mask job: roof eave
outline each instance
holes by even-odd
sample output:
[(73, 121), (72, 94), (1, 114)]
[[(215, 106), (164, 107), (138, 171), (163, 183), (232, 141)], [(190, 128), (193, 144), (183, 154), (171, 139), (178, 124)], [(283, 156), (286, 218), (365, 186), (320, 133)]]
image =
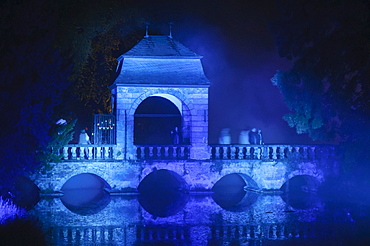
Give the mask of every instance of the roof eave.
[(119, 61), (120, 61), (124, 59), (125, 58), (135, 58), (152, 59), (201, 59), (204, 57), (202, 56), (134, 56), (126, 55), (122, 55), (116, 59)]

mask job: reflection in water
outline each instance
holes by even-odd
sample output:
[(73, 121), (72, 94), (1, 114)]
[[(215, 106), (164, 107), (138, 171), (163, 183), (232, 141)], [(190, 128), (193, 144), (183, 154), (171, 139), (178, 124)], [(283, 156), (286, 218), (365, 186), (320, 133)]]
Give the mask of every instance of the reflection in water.
[(320, 199), (317, 193), (315, 192), (295, 191), (291, 191), (293, 192), (286, 192), (281, 195), (282, 199), (289, 205), (293, 208), (296, 209), (305, 209), (318, 208), (322, 207), (322, 204)]
[(317, 192), (319, 186), (319, 182), (314, 177), (307, 175), (299, 175), (292, 178), (281, 187), (281, 190), (285, 192), (281, 196), (284, 201), (294, 209), (305, 209), (318, 208), (322, 207), (320, 199)]
[(241, 189), (230, 189), (229, 192), (227, 187), (224, 188), (215, 190), (213, 195), (212, 196), (212, 197), (217, 204), (222, 208), (226, 210), (237, 212), (244, 211), (250, 207), (256, 201), (258, 197), (258, 193), (253, 192), (245, 191)]
[(141, 206), (149, 213), (154, 216), (162, 217), (166, 217), (174, 215), (184, 208), (186, 204), (188, 199), (188, 195), (182, 192), (174, 192), (168, 193), (161, 192), (157, 192), (150, 194), (143, 194), (139, 195), (138, 200)]
[(141, 182), (138, 187), (138, 191), (140, 192), (140, 196), (138, 198), (140, 205), (148, 212), (155, 217), (167, 217), (175, 214), (179, 211), (186, 205), (188, 197), (186, 193), (187, 189), (187, 185), (185, 181), (181, 176), (176, 173), (172, 171), (162, 169), (160, 170), (154, 169), (153, 172), (146, 176)]
[(65, 191), (63, 196), (60, 198), (64, 206), (74, 213), (82, 215), (90, 215), (95, 214), (99, 212), (105, 208), (110, 202), (111, 198), (109, 194), (102, 189), (73, 189)]
[[(69, 195), (69, 212), (64, 206), (67, 196), (60, 199), (42, 200), (34, 209), (34, 213), (47, 228), (51, 228), (49, 236), (54, 245), (206, 245), (357, 245), (370, 237), (363, 232), (368, 228), (370, 211), (369, 206), (355, 207), (350, 204), (327, 203), (319, 209), (296, 209), (284, 202), (281, 196), (258, 195), (257, 198), (244, 203), (244, 199), (249, 200), (255, 193), (246, 192), (242, 198), (242, 192), (238, 191), (227, 195), (225, 190), (219, 197), (215, 192), (214, 200), (209, 196), (186, 196), (180, 192), (174, 192), (167, 196), (112, 196), (110, 202), (99, 212), (85, 217), (82, 207), (97, 212), (93, 207), (100, 202), (88, 203), (101, 195), (94, 195), (88, 192), (88, 196), (82, 200), (77, 192)], [(306, 203), (306, 197), (296, 196), (295, 200), (304, 199), (301, 203)], [(234, 201), (224, 201), (218, 198), (229, 198)], [(77, 208), (78, 213), (72, 213)], [(220, 205), (227, 207), (224, 210)]]

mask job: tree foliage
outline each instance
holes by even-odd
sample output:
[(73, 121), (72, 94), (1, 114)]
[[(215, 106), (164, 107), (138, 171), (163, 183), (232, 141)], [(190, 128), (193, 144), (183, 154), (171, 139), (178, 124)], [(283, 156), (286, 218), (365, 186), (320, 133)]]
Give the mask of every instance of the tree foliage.
[(33, 171), (42, 164), (42, 155), (48, 147), (52, 139), (52, 127), (60, 115), (55, 111), (55, 107), (61, 102), (61, 93), (69, 84), (68, 78), (70, 73), (70, 67), (61, 56), (58, 48), (54, 45), (55, 29), (55, 19), (58, 14), (56, 5), (48, 1), (24, 1), (6, 1), (1, 3), (0, 42), (0, 95), (2, 99), (0, 106), (0, 113), (2, 117), (2, 129), (0, 133), (0, 188), (9, 188), (17, 175), (26, 174)]
[(275, 34), (278, 48), (280, 55), (294, 61), (293, 67), (288, 71), (278, 71), (272, 79), (273, 84), (279, 87), (289, 108), (292, 112), (283, 117), (291, 127), (295, 127), (298, 133), (308, 133), (314, 140), (319, 139), (327, 141), (342, 142), (347, 150), (347, 159), (355, 160), (356, 155), (369, 156), (363, 148), (364, 144), (369, 145), (370, 133), (369, 129), (370, 117), (370, 2), (359, 0), (350, 1), (342, 0), (296, 0), (292, 1), (280, 1), (281, 11), (282, 16), (279, 22), (275, 23), (272, 28)]
[(107, 114), (111, 113), (111, 94), (108, 86), (112, 84), (115, 76), (116, 58), (119, 56), (118, 49), (124, 50), (130, 48), (136, 43), (139, 38), (137, 30), (144, 28), (144, 19), (138, 10), (131, 6), (132, 1), (110, 0), (82, 0), (78, 1), (72, 0), (68, 0), (62, 2), (61, 9), (62, 14), (58, 21), (58, 44), (60, 44), (64, 51), (68, 51), (74, 66), (73, 72), (71, 77), (72, 83), (71, 87), (65, 92), (65, 101), (69, 102), (71, 108), (79, 119), (78, 125), (85, 127), (91, 125), (92, 114)]

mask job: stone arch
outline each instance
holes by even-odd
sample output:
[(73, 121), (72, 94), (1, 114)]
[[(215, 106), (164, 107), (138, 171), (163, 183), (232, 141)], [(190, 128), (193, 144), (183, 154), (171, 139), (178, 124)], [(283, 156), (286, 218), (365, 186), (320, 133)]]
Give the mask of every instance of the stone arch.
[(321, 207), (322, 205), (321, 201), (317, 193), (317, 191), (321, 183), (317, 178), (309, 175), (296, 175), (288, 180), (282, 185), (281, 189), (283, 192), (281, 196), (285, 203), (286, 203), (290, 206), (295, 209), (305, 209), (303, 210), (310, 209), (316, 207)]
[(224, 176), (216, 182), (212, 189), (214, 193), (212, 197), (217, 204), (221, 207), (227, 210), (234, 211), (243, 211), (251, 205), (256, 201), (259, 195), (259, 194), (254, 191), (260, 190), (257, 184), (252, 178), (245, 174), (241, 173), (231, 173)]
[(295, 175), (287, 180), (281, 187), (280, 189), (283, 191), (296, 192), (316, 192), (318, 188), (321, 184), (320, 180), (313, 176), (309, 175)]
[(141, 206), (148, 212), (154, 216), (163, 217), (167, 217), (175, 214), (179, 211), (186, 205), (188, 197), (187, 194), (189, 188), (187, 183), (180, 175), (173, 171), (165, 169), (158, 169), (154, 168), (154, 170), (143, 178), (138, 187), (139, 195), (138, 199)]
[(319, 183), (323, 183), (325, 181), (325, 177), (324, 172), (320, 169), (318, 169), (316, 165), (313, 163), (301, 163), (297, 169), (289, 173), (290, 174), (286, 177), (289, 179), (291, 179), (296, 176), (303, 175), (311, 176), (317, 179)]
[[(146, 91), (136, 98), (132, 104), (129, 110), (129, 115), (134, 115), (135, 112), (138, 106), (146, 99), (151, 96), (159, 95), (160, 96), (164, 97), (169, 100), (176, 105), (177, 104), (176, 99), (180, 100), (184, 106), (185, 105), (191, 112), (194, 108), (192, 104), (184, 94), (179, 91), (171, 89), (170, 90), (166, 90), (162, 88), (158, 88), (156, 89), (151, 89)], [(171, 96), (166, 98), (165, 95)], [(181, 112), (182, 108), (178, 110)]]
[(70, 180), (72, 178), (82, 174), (88, 174), (92, 176), (100, 178), (102, 182), (106, 184), (107, 185), (106, 188), (109, 189), (110, 189), (110, 184), (106, 181), (108, 177), (107, 176), (108, 174), (104, 172), (105, 168), (100, 168), (102, 169), (97, 169), (97, 172), (92, 173), (85, 169), (87, 171), (84, 171), (84, 169), (71, 172), (65, 175), (57, 182), (55, 187), (55, 191), (61, 191), (64, 184)]
[(154, 96), (158, 96), (166, 99), (173, 103), (179, 110), (182, 118), (182, 127), (181, 131), (183, 134), (184, 144), (190, 144), (191, 135), (192, 131), (192, 116), (196, 113), (193, 105), (184, 94), (177, 90), (170, 88), (171, 89), (159, 88), (151, 88), (143, 93), (138, 97), (134, 101), (131, 105), (127, 116), (127, 120), (128, 124), (127, 125), (132, 127), (132, 129), (128, 129), (129, 141), (133, 143), (134, 137), (133, 133), (134, 127), (134, 116), (137, 109), (142, 102), (148, 98)]
[(179, 134), (176, 140), (176, 144), (182, 143), (180, 138), (182, 135), (182, 115), (178, 107), (182, 108), (181, 103), (178, 99), (176, 103), (181, 105), (175, 105), (172, 101), (162, 96), (154, 95), (145, 99), (137, 108), (134, 115), (134, 145), (145, 145), (152, 144), (156, 145), (160, 144), (169, 145), (174, 143), (172, 137), (171, 133), (176, 127)]
[(216, 182), (212, 189), (216, 189), (219, 187), (224, 186), (228, 186), (231, 188), (241, 189), (246, 190), (257, 190), (259, 189), (258, 185), (251, 177), (246, 174), (240, 173), (232, 173), (225, 175), (220, 179)]
[(108, 189), (112, 188), (110, 186), (104, 179), (97, 175), (92, 173), (79, 173), (81, 174), (74, 175), (68, 179), (67, 180), (62, 186), (61, 189), (63, 191), (71, 189), (89, 189), (91, 188), (96, 189), (100, 188), (101, 189)]
[(144, 194), (152, 194), (153, 192), (168, 193), (176, 192), (180, 191), (181, 192), (185, 192), (189, 189), (188, 185), (181, 175), (175, 172), (170, 170), (164, 169), (159, 169), (154, 168), (153, 171), (144, 177), (139, 184), (138, 189), (139, 193)]
[(80, 173), (69, 178), (63, 185), (61, 189), (64, 194), (60, 199), (63, 204), (66, 208), (74, 213), (82, 215), (90, 215), (98, 213), (102, 210), (109, 204), (111, 199), (110, 196), (106, 190), (111, 188), (110, 186), (104, 179), (97, 175), (92, 173)]

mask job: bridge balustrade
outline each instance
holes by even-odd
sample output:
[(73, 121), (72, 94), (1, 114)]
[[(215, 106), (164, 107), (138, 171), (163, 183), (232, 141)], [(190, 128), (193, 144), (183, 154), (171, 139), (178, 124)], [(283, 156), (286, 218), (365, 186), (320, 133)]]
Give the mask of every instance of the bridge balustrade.
[(211, 159), (218, 160), (227, 160), (238, 159), (249, 160), (258, 159), (269, 160), (292, 159), (321, 159), (325, 158), (334, 157), (334, 146), (324, 145), (210, 145), (211, 149)]
[(116, 145), (100, 144), (102, 145), (88, 144), (89, 145), (83, 144), (71, 144), (64, 146), (61, 151), (61, 153), (63, 156), (63, 160), (105, 160), (116, 159), (117, 155)]
[(189, 159), (190, 153), (190, 145), (136, 145), (137, 149), (136, 153), (137, 155), (137, 159), (140, 160), (184, 160)]
[[(210, 154), (212, 160), (232, 160), (236, 159), (243, 160), (270, 160), (293, 159), (321, 159), (330, 158), (335, 156), (334, 151), (335, 146), (331, 145), (287, 145), (276, 144), (272, 145), (210, 145)], [(82, 144), (68, 144), (57, 153), (62, 154), (64, 161), (73, 160), (111, 160), (118, 159), (118, 151), (116, 145), (110, 144), (103, 144), (99, 145), (93, 144), (86, 145)], [(189, 145), (136, 145), (136, 158), (139, 160), (185, 160), (189, 159), (191, 146)]]

